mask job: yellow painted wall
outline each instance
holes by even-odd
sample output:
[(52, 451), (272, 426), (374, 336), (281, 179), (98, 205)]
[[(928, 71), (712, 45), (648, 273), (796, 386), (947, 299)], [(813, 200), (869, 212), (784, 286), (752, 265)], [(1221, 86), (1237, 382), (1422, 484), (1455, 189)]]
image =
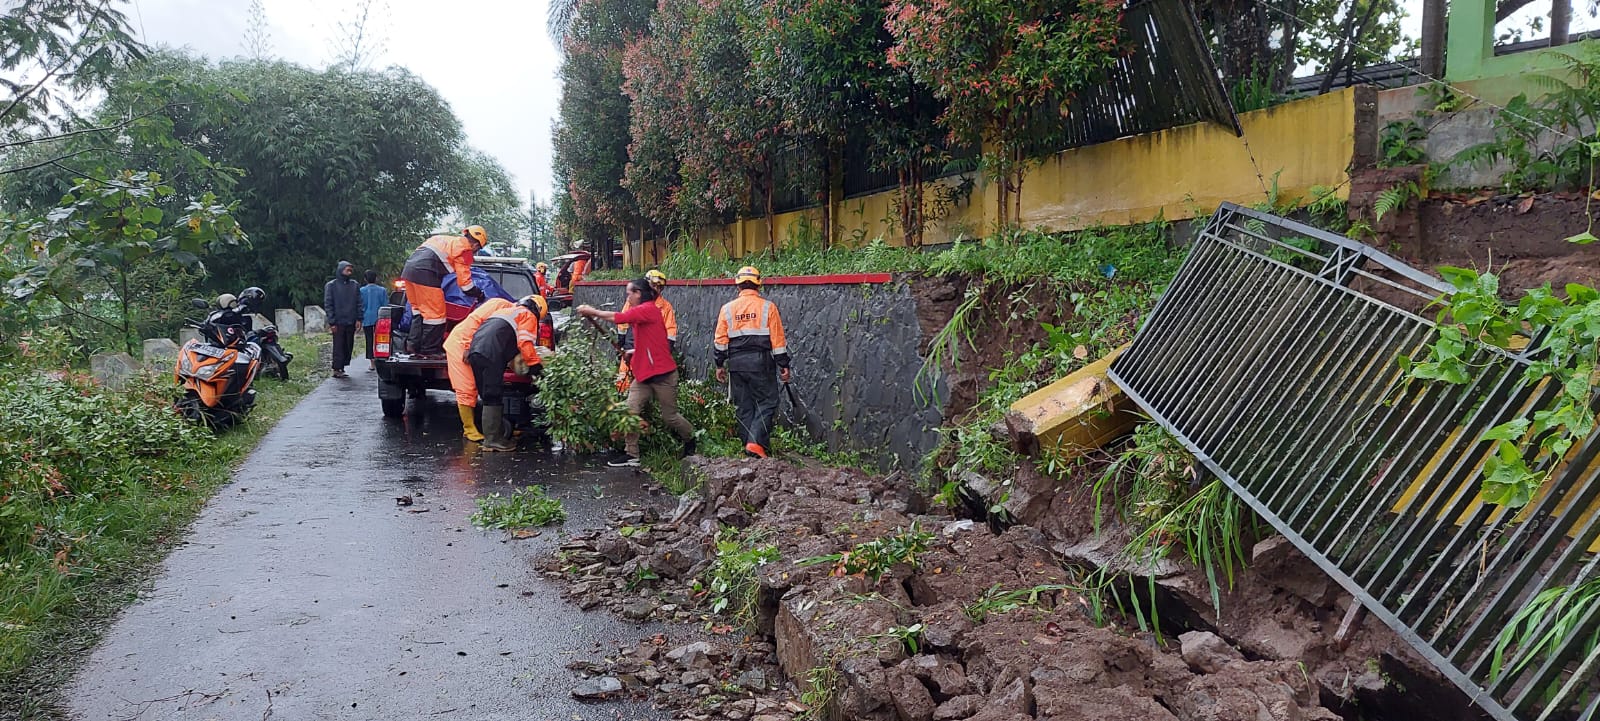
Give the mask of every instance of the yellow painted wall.
[(1127, 225), (1164, 217), (1169, 220), (1208, 215), (1224, 200), (1250, 206), (1266, 199), (1275, 172), (1280, 197), (1307, 198), (1313, 186), (1337, 187), (1345, 181), (1355, 146), (1354, 89), (1348, 89), (1241, 115), (1242, 139), (1217, 124), (1201, 123), (1058, 153), (1030, 174), (1023, 183), (1022, 224), (1062, 231), (1100, 225)]
[[(1174, 220), (1210, 215), (1223, 200), (1251, 206), (1265, 199), (1275, 177), (1280, 198), (1309, 198), (1312, 186), (1338, 187), (1339, 198), (1348, 197), (1348, 169), (1355, 150), (1355, 88), (1347, 89), (1240, 115), (1244, 138), (1214, 123), (1195, 124), (1057, 153), (1027, 174), (1022, 189), (1022, 225), (1053, 231), (1075, 230), (1100, 225), (1127, 225), (1162, 218)], [(836, 242), (850, 246), (880, 238), (892, 245), (902, 245), (893, 191), (842, 200), (835, 211)], [(994, 186), (978, 178), (975, 191), (940, 218), (930, 220), (924, 239), (925, 244), (947, 243), (959, 236), (976, 237), (992, 231), (996, 203)], [(701, 247), (738, 257), (760, 252), (768, 246), (765, 219), (755, 218), (698, 234)], [(803, 215), (820, 227), (821, 209), (778, 214), (774, 222), (778, 247), (783, 247)], [(948, 178), (930, 183), (924, 198), (930, 204), (941, 187), (954, 187), (962, 179)]]

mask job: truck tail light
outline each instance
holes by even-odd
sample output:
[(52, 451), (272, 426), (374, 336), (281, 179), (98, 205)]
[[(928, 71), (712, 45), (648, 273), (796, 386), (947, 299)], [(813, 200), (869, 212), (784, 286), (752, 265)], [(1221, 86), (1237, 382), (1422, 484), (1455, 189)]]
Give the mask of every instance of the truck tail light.
[(373, 354), (375, 358), (390, 358), (391, 319), (384, 317), (379, 319), (374, 328), (374, 350)]
[(398, 291), (404, 291), (406, 287), (406, 281), (402, 279), (396, 279), (393, 285), (394, 289)]

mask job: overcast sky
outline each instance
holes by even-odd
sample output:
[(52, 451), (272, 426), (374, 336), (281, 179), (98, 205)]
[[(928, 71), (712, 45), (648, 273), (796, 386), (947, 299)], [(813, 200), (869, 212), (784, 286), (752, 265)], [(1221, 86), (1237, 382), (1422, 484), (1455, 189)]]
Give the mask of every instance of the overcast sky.
[[(470, 144), (496, 158), (512, 175), (525, 201), (531, 190), (545, 203), (551, 198), (551, 125), (557, 109), (559, 84), (555, 77), (560, 57), (545, 30), (547, 0), (374, 0), (374, 10), (385, 10), (376, 26), (384, 50), (373, 66), (404, 65), (439, 91), (463, 123)], [(250, 0), (133, 0), (126, 7), (132, 26), (149, 43), (185, 47), (216, 60), (246, 55), (244, 39), (250, 12)], [(274, 57), (320, 69), (330, 63), (340, 48), (338, 22), (350, 20), (358, 3), (354, 0), (264, 0)]]

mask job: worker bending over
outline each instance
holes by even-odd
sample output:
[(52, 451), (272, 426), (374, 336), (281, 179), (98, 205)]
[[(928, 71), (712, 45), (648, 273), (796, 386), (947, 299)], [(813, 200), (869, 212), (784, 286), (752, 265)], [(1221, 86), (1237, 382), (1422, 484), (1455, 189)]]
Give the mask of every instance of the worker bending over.
[(781, 317), (775, 304), (759, 295), (763, 283), (756, 267), (746, 266), (739, 269), (735, 279), (739, 294), (719, 310), (714, 342), (715, 376), (718, 382), (728, 382), (747, 455), (765, 458), (769, 447), (772, 421), (780, 400), (780, 382), (789, 383), (791, 359), (786, 347)]
[(537, 345), (544, 307), (539, 297), (530, 295), (518, 301), (514, 306), (490, 313), (471, 337), (466, 356), (478, 394), (482, 401), (483, 437), (482, 448), (487, 451), (513, 451), (516, 447), (504, 422), (503, 395), (504, 375), (510, 365), (520, 358), (525, 367), (512, 367), (517, 374), (538, 375), (542, 369)]
[(448, 377), (456, 398), (464, 435), (469, 441), (480, 442), (485, 438), (475, 425), (474, 410), (478, 402), (478, 389), (466, 357), (475, 333), (492, 314), (513, 307), (513, 302), (502, 298), (491, 298), (476, 308), (451, 331), (445, 343)]

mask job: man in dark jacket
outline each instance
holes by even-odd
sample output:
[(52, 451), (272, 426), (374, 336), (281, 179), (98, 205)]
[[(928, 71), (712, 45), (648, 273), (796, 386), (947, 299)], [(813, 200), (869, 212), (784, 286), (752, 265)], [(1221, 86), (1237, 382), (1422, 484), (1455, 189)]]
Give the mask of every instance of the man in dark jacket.
[(332, 352), (333, 378), (349, 378), (344, 370), (351, 359), (355, 332), (361, 327), (363, 316), (363, 304), (359, 285), (354, 276), (354, 267), (350, 262), (341, 260), (337, 265), (335, 277), (325, 285), (323, 305), (330, 331), (333, 337)]

